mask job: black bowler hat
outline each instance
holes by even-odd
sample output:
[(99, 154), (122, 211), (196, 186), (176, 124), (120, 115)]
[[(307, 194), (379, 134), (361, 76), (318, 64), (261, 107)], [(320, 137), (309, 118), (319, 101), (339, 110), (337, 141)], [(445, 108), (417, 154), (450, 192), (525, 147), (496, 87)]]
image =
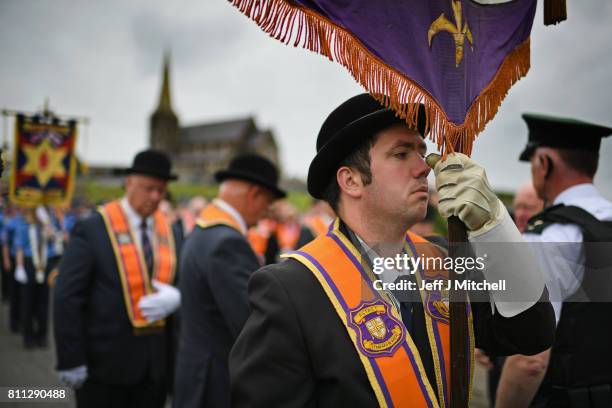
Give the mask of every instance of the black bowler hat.
[[(369, 94), (363, 93), (347, 100), (334, 110), (326, 119), (319, 132), (316, 145), (317, 153), (309, 168), (307, 183), (309, 193), (315, 198), (321, 199), (323, 192), (337, 169), (340, 162), (344, 159), (365, 139), (384, 129), (396, 124), (402, 124), (407, 125), (406, 121), (396, 116), (393, 110), (385, 108)], [(424, 137), (426, 124), (426, 116), (424, 106), (420, 104), (417, 123), (417, 131)]]
[(248, 181), (262, 186), (272, 191), (277, 198), (281, 198), (286, 197), (286, 192), (280, 189), (278, 186), (279, 177), (277, 168), (272, 162), (262, 156), (254, 154), (244, 154), (238, 156), (231, 160), (227, 169), (219, 171), (215, 174), (215, 178), (219, 183), (226, 179), (238, 179)]
[(132, 166), (124, 170), (122, 173), (127, 175), (132, 174), (140, 174), (164, 180), (175, 180), (179, 177), (171, 172), (171, 162), (168, 156), (164, 152), (152, 149), (148, 149), (140, 152), (135, 156)]
[(526, 113), (521, 115), (527, 124), (529, 132), (527, 145), (519, 157), (519, 161), (530, 161), (532, 155), (538, 147), (546, 147), (599, 152), (602, 137), (606, 137), (612, 134), (612, 128), (582, 121), (574, 119), (555, 117), (537, 114)]

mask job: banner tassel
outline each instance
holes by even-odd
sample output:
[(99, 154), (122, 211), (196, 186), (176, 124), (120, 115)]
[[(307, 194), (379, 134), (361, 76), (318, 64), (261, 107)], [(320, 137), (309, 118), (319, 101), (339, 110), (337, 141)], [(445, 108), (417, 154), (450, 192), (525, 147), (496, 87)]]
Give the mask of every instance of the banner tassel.
[[(444, 111), (430, 94), (413, 81), (386, 64), (370, 52), (357, 38), (340, 26), (313, 12), (286, 0), (230, 0), (233, 5), (259, 25), (261, 29), (274, 38), (284, 43), (302, 47), (322, 55), (344, 66), (358, 83), (385, 107), (391, 109), (410, 126), (416, 127), (418, 120), (418, 103), (424, 103), (427, 119), (426, 133), (443, 154), (455, 151), (470, 155), (475, 138), (496, 114), (501, 103), (514, 83), (527, 74), (530, 67), (530, 41), (529, 37), (506, 57), (489, 84), (471, 104), (464, 123), (458, 125), (448, 120)], [(559, 2), (564, 0), (545, 0), (549, 2)]]

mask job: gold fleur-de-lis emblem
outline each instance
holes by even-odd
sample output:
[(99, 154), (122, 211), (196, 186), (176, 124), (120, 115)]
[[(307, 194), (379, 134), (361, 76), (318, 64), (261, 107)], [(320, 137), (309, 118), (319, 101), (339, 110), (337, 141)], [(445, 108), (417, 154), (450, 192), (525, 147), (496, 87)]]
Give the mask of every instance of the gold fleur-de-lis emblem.
[(451, 0), (453, 12), (456, 24), (454, 25), (449, 21), (443, 13), (430, 25), (428, 32), (428, 42), (431, 49), (433, 37), (441, 31), (447, 31), (452, 35), (455, 43), (455, 57), (456, 67), (458, 67), (462, 61), (464, 50), (464, 42), (466, 37), (473, 52), (473, 38), (467, 22), (462, 26), (461, 2), (458, 0)]

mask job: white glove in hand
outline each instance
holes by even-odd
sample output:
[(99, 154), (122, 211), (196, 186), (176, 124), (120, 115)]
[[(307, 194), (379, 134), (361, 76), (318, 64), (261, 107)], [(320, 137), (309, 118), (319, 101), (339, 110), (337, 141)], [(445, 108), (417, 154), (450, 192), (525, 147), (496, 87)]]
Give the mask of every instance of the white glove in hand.
[(444, 161), (440, 160), (434, 168), (436, 179), (436, 185), (439, 195), (439, 212), (443, 217), (457, 216), (466, 226), (470, 237), (485, 233), (500, 223), (503, 218), (503, 205), (493, 192), (488, 182), (484, 169), (464, 154), (454, 153), (447, 156)]
[(468, 229), (468, 237), (476, 256), (485, 259), (483, 273), (488, 282), (506, 281), (506, 289), (489, 293), (497, 309), (502, 316), (507, 317), (515, 316), (533, 306), (541, 296), (545, 285), (543, 276), (528, 244), (524, 243), (520, 234), (504, 206), (492, 191), (483, 168), (464, 154), (450, 154), (446, 160), (438, 162), (434, 168), (439, 196), (439, 213), (445, 217), (456, 215), (462, 220)]
[(80, 366), (66, 370), (60, 370), (59, 373), (61, 382), (67, 386), (76, 389), (81, 387), (86, 380), (88, 376), (87, 367), (85, 364)]
[(164, 318), (175, 311), (180, 305), (181, 298), (179, 290), (171, 285), (165, 284), (153, 279), (152, 284), (157, 291), (158, 292), (143, 296), (138, 303), (143, 315), (150, 323)]
[(16, 281), (22, 284), (27, 284), (28, 280), (27, 275), (25, 269), (23, 265), (17, 265), (14, 273), (14, 277)]

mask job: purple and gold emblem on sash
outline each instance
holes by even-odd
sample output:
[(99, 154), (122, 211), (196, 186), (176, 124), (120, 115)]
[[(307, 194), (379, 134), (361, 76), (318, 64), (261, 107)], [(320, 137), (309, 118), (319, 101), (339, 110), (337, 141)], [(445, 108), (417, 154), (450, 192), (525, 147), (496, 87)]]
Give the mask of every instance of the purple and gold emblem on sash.
[(446, 288), (441, 290), (430, 290), (426, 291), (425, 302), (426, 306), (425, 310), (432, 318), (443, 322), (449, 324), (449, 292)]
[(406, 335), (404, 326), (398, 319), (391, 315), (388, 304), (378, 298), (372, 302), (366, 303), (362, 303), (356, 308), (351, 310), (348, 317), (350, 326), (354, 329), (357, 335), (357, 344), (361, 352), (365, 355), (371, 357), (388, 356), (392, 356), (404, 340)]

